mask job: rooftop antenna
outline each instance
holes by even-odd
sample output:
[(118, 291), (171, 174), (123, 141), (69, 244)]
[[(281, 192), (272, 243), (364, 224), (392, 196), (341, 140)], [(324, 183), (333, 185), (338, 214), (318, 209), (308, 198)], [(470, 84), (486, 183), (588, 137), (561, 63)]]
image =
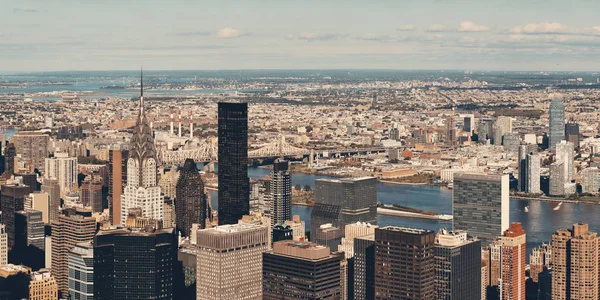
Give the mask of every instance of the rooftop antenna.
[(140, 116), (144, 115), (143, 114), (144, 107), (143, 90), (143, 67), (141, 67), (140, 72), (140, 100), (139, 104), (140, 108)]

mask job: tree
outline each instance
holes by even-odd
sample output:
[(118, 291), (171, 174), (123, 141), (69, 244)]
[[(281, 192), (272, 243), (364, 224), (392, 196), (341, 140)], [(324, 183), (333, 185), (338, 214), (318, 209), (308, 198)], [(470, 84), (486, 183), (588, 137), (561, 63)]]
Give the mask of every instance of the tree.
[(308, 184), (304, 186), (304, 190), (308, 192), (312, 190), (311, 189), (310, 184), (309, 186)]
[(295, 186), (295, 190), (298, 191), (300, 191), (302, 188), (300, 184), (296, 184)]

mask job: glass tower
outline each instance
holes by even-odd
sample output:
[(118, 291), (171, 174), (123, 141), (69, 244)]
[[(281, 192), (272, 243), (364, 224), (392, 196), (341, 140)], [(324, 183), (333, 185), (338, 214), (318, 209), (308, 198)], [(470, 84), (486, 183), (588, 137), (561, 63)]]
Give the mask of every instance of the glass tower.
[(549, 110), (549, 125), (550, 129), (549, 146), (550, 148), (555, 147), (557, 143), (564, 139), (565, 121), (565, 116), (564, 105), (560, 99), (554, 98), (551, 103)]

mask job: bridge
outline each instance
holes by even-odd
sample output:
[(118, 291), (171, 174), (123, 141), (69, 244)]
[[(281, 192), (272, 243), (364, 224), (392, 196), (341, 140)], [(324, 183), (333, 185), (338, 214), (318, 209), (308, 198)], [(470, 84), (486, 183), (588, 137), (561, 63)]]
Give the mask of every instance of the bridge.
[[(253, 159), (263, 158), (282, 157), (313, 155), (319, 156), (324, 155), (339, 155), (358, 153), (364, 153), (383, 152), (389, 149), (385, 147), (354, 148), (338, 149), (313, 149), (313, 150), (296, 147), (286, 142), (285, 137), (281, 134), (274, 142), (261, 145), (258, 149), (248, 151), (248, 158)], [(193, 159), (197, 162), (218, 161), (218, 145), (210, 143), (203, 143), (197, 147), (190, 149), (181, 149), (177, 150), (159, 149), (158, 154), (160, 161), (167, 164), (177, 164), (182, 163), (189, 158)]]

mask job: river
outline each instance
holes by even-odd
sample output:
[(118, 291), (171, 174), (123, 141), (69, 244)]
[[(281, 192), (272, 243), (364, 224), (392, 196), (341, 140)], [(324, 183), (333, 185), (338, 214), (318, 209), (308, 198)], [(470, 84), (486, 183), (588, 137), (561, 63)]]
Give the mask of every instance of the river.
[[(560, 228), (571, 228), (572, 224), (581, 221), (590, 225), (590, 230), (600, 232), (600, 223), (597, 218), (600, 214), (600, 205), (580, 203), (563, 203), (559, 210), (553, 210), (559, 203), (528, 200), (522, 200), (510, 199), (510, 222), (522, 222), (527, 235), (527, 252), (530, 253), (531, 249), (544, 242), (548, 242), (555, 231)], [(452, 214), (452, 190), (443, 187), (431, 186), (419, 186), (378, 183), (378, 202), (386, 204), (399, 204), (426, 210), (431, 210), (443, 214)], [(431, 220), (378, 215), (378, 225), (395, 225), (436, 230), (443, 228), (448, 228), (452, 226), (451, 222), (446, 222)], [(314, 188), (315, 179), (330, 177), (299, 173), (292, 173), (292, 186), (299, 184), (303, 186), (307, 184)], [(293, 214), (298, 215), (306, 222), (306, 228), (310, 228), (310, 214), (312, 207), (298, 206), (293, 206)], [(270, 169), (260, 168), (249, 168), (249, 176), (254, 179), (259, 179), (269, 174)], [(213, 207), (217, 209), (217, 192), (210, 191)], [(524, 211), (525, 206), (529, 206), (529, 212)]]

